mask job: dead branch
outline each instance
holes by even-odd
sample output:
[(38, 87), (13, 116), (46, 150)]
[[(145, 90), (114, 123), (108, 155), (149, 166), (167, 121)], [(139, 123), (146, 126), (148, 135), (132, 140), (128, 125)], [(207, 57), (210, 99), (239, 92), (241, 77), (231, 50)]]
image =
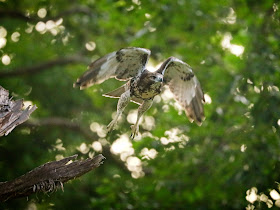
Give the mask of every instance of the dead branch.
[(9, 91), (0, 86), (0, 137), (4, 135), (8, 135), (15, 127), (24, 122), (28, 119), (31, 113), (37, 108), (36, 105), (27, 107), (25, 110), (22, 110), (23, 106), (23, 99), (14, 101), (9, 98)]
[[(81, 176), (86, 173), (100, 166), (105, 158), (101, 153), (95, 157), (93, 159), (89, 158), (85, 160), (76, 161), (77, 155), (71, 156), (58, 161), (49, 162), (36, 168), (29, 172), (11, 181), (4, 182), (0, 182), (0, 202), (2, 202), (19, 197), (27, 196), (39, 192), (50, 193), (60, 188), (63, 190), (63, 183)], [(72, 162), (70, 161), (75, 160)]]
[(55, 66), (61, 66), (76, 63), (87, 63), (88, 65), (89, 61), (88, 60), (81, 56), (79, 56), (75, 55), (77, 56), (72, 56), (57, 58), (53, 60), (47, 61), (40, 64), (35, 65), (28, 67), (18, 68), (11, 70), (4, 70), (0, 72), (0, 78), (9, 77), (23, 76), (32, 74), (34, 75), (35, 74), (51, 68)]

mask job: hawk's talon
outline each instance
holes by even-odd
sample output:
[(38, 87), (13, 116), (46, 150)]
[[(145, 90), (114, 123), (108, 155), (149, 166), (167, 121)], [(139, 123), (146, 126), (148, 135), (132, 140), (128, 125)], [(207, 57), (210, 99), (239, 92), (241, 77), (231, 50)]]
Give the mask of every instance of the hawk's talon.
[(131, 127), (132, 131), (131, 136), (130, 136), (132, 140), (136, 137), (134, 136), (137, 136), (139, 132), (139, 126), (135, 125), (132, 125)]
[(107, 127), (107, 132), (109, 133), (114, 130), (114, 129), (116, 122), (114, 122), (114, 120), (110, 122)]

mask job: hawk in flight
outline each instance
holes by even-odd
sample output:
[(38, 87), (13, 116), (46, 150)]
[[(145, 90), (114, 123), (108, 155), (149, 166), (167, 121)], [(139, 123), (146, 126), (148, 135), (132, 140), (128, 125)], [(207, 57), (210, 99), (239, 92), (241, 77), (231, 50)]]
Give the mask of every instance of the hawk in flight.
[(117, 120), (130, 101), (139, 104), (138, 113), (136, 122), (132, 127), (132, 139), (137, 135), (139, 128), (139, 120), (144, 113), (146, 111), (151, 107), (154, 97), (162, 92), (163, 85), (167, 85), (180, 105), (184, 108), (186, 114), (191, 122), (195, 121), (200, 126), (205, 118), (204, 115), (203, 101), (204, 103), (204, 95), (199, 82), (197, 78), (188, 64), (174, 57), (171, 57), (164, 61), (158, 70), (152, 73), (145, 68), (150, 55), (150, 50), (142, 48), (131, 47), (129, 48), (124, 48), (106, 55), (96, 60), (89, 66), (87, 71), (74, 83), (74, 87), (79, 87), (80, 89), (84, 89), (95, 84), (99, 84), (110, 78), (114, 77), (118, 80), (129, 81), (119, 88), (104, 95), (105, 96), (115, 98), (119, 98), (117, 108), (117, 114), (107, 127), (109, 132), (112, 130), (117, 122)]

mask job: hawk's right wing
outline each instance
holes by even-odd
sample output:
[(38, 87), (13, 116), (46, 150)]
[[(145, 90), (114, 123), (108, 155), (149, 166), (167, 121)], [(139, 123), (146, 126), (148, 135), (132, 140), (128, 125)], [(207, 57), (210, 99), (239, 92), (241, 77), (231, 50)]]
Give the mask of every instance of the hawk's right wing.
[(99, 84), (110, 78), (114, 77), (119, 80), (128, 80), (140, 73), (144, 70), (150, 55), (150, 50), (142, 48), (130, 47), (132, 48), (125, 48), (118, 51), (113, 52), (102, 57), (93, 62), (88, 68), (88, 70), (79, 78), (78, 78), (76, 83), (74, 83), (74, 87), (80, 87), (80, 89), (86, 88), (94, 84)]
[(186, 114), (191, 122), (195, 121), (199, 125), (201, 125), (203, 120), (205, 119), (204, 112), (203, 104), (204, 100), (204, 95), (199, 82), (197, 78), (194, 74), (190, 66), (186, 63), (174, 57), (170, 57), (162, 64), (158, 72), (164, 74), (164, 82), (169, 88), (174, 95), (174, 97), (178, 102), (184, 109)]

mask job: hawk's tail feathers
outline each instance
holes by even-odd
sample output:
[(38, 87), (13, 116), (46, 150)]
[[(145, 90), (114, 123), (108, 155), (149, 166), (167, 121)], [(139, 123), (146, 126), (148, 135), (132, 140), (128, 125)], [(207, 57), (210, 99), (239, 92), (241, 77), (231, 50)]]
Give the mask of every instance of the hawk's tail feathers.
[[(129, 86), (129, 83), (127, 83), (122, 86), (108, 93), (104, 94), (103, 95), (103, 96), (113, 98), (120, 98), (121, 95), (126, 91)], [(133, 102), (140, 105), (143, 103), (143, 100), (139, 98), (133, 97), (131, 99), (132, 103)]]
[(126, 90), (126, 84), (108, 93), (104, 94), (102, 95), (106, 97), (116, 98), (120, 98), (120, 97)]

